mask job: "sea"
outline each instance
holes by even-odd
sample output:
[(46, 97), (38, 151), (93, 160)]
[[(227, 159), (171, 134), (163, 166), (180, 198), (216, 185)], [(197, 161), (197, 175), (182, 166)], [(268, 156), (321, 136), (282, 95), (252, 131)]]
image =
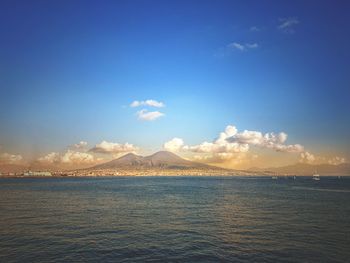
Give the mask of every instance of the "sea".
[(309, 177), (286, 178), (256, 177), (116, 177), (0, 178), (0, 262), (350, 262), (350, 177), (322, 177), (320, 181), (316, 181)]

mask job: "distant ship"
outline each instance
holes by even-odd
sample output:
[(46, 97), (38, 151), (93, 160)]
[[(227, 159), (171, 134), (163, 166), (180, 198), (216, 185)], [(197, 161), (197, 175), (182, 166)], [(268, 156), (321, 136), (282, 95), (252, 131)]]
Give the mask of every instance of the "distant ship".
[(315, 175), (314, 173), (312, 179), (318, 181), (320, 180), (320, 176), (316, 171)]

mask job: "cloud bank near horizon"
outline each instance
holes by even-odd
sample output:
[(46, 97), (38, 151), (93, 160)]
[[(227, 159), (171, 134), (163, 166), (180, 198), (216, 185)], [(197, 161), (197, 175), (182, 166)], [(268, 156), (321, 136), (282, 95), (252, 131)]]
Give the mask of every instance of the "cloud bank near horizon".
[(316, 157), (308, 151), (306, 151), (304, 146), (300, 144), (286, 144), (288, 137), (287, 133), (283, 132), (275, 133), (274, 132), (264, 133), (257, 131), (245, 130), (240, 133), (234, 125), (228, 125), (222, 133), (221, 131), (217, 138), (211, 142), (205, 141), (197, 145), (185, 145), (184, 140), (181, 138), (176, 137), (163, 144), (163, 149), (174, 152), (187, 152), (196, 153), (193, 158), (196, 160), (211, 163), (220, 163), (229, 161), (234, 164), (240, 163), (248, 161), (253, 161), (258, 158), (258, 155), (250, 152), (251, 148), (254, 147), (262, 149), (271, 150), (275, 152), (295, 154), (300, 154), (299, 162), (314, 164), (324, 163), (333, 164), (337, 164), (346, 163), (346, 158), (337, 156), (329, 158), (321, 157)]
[[(244, 163), (252, 165), (257, 159), (264, 155), (264, 152), (256, 154), (255, 149), (267, 150), (277, 153), (292, 154), (299, 158), (297, 162), (311, 164), (324, 164), (339, 165), (347, 162), (346, 158), (338, 155), (329, 157), (318, 156), (308, 150), (301, 144), (287, 144), (288, 134), (284, 132), (275, 133), (271, 132), (264, 133), (260, 131), (248, 130), (239, 131), (234, 125), (228, 125), (213, 141), (204, 141), (198, 144), (192, 145), (185, 144), (183, 138), (175, 137), (163, 144), (163, 150), (185, 154), (189, 159), (206, 163), (228, 163), (233, 166)], [(103, 140), (89, 149), (87, 141), (79, 141), (78, 143), (67, 146), (66, 150), (62, 152), (51, 152), (36, 159), (38, 162), (49, 164), (79, 166), (96, 164), (110, 159), (120, 157), (122, 154), (135, 153), (143, 150), (130, 143), (120, 143)], [(17, 164), (26, 163), (26, 160), (19, 154), (12, 154), (5, 152), (0, 154), (0, 164)], [(151, 115), (152, 112), (143, 112), (143, 114), (149, 114), (143, 117), (149, 120), (160, 117)]]
[(245, 130), (242, 132), (238, 132), (237, 128), (232, 125), (228, 125), (223, 132), (221, 132), (217, 138), (212, 142), (205, 141), (197, 145), (190, 146), (183, 144), (183, 140), (179, 138), (175, 138), (164, 144), (164, 148), (168, 150), (175, 151), (173, 150), (180, 151), (178, 150), (189, 151), (199, 153), (237, 153), (248, 152), (251, 146), (255, 146), (274, 150), (278, 152), (282, 152), (299, 153), (304, 151), (304, 146), (297, 144), (285, 144), (288, 136), (286, 133), (282, 132), (276, 134), (272, 132), (263, 134), (262, 132), (256, 131)]
[(15, 164), (21, 162), (23, 159), (22, 155), (18, 154), (14, 154), (6, 153), (7, 152), (0, 154), (0, 164), (2, 163), (11, 164)]
[[(139, 148), (131, 144), (127, 143), (122, 144), (103, 140), (102, 142), (97, 144), (89, 150), (86, 150), (88, 143), (84, 141), (80, 141), (79, 143), (69, 146), (67, 150), (63, 153), (55, 152), (48, 153), (48, 154), (38, 158), (37, 161), (48, 164), (77, 166), (86, 165), (91, 165), (107, 161), (106, 156), (111, 157), (109, 156), (116, 157), (124, 153), (135, 152), (139, 150)], [(99, 157), (103, 155), (106, 157)]]
[(37, 159), (40, 162), (50, 164), (54, 164), (61, 165), (59, 164), (74, 165), (82, 165), (93, 164), (97, 162), (98, 160), (91, 154), (84, 152), (75, 151), (71, 150), (68, 150), (64, 153), (52, 152), (44, 156)]
[(101, 143), (97, 144), (92, 148), (88, 151), (91, 152), (105, 154), (111, 154), (113, 155), (123, 153), (135, 152), (139, 150), (140, 149), (132, 144), (126, 143), (122, 144), (118, 143), (110, 142), (104, 140)]

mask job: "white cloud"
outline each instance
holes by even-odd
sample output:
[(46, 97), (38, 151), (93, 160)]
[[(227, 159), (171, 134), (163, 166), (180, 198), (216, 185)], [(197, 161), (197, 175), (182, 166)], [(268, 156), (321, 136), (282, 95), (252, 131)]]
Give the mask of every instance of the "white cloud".
[(258, 131), (253, 131), (245, 130), (244, 132), (238, 133), (231, 137), (226, 139), (231, 142), (236, 142), (241, 144), (245, 144), (257, 146), (263, 148), (267, 148), (275, 150), (279, 152), (296, 152), (296, 153), (304, 151), (304, 147), (300, 144), (288, 145), (284, 144), (287, 139), (288, 135), (283, 132), (277, 134), (273, 133), (266, 133), (264, 134)]
[(138, 150), (138, 148), (132, 144), (127, 143), (123, 144), (116, 143), (104, 141), (100, 142), (102, 143), (96, 144), (93, 148), (89, 150), (91, 152), (109, 154), (116, 154), (121, 153), (134, 152)]
[(245, 46), (236, 42), (232, 42), (234, 43), (230, 43), (228, 46), (229, 48), (233, 48), (237, 49), (241, 51), (244, 51), (245, 50)]
[(181, 150), (184, 144), (184, 141), (180, 138), (173, 138), (173, 139), (165, 143), (164, 142), (163, 148), (168, 151), (176, 152)]
[(249, 49), (254, 49), (258, 48), (259, 45), (256, 43), (250, 43), (242, 44), (235, 42), (229, 44), (228, 43), (227, 48), (232, 49), (236, 49), (240, 51), (245, 51)]
[(42, 157), (38, 158), (38, 161), (42, 162), (53, 163), (59, 163), (60, 161), (60, 154), (56, 152), (52, 152)]
[(346, 163), (346, 159), (343, 157), (336, 156), (334, 157), (329, 157), (317, 156), (309, 152), (305, 151), (300, 154), (300, 157), (299, 162), (303, 163), (314, 164), (326, 164), (337, 165), (341, 164)]
[(215, 141), (216, 144), (223, 144), (227, 143), (227, 138), (234, 136), (236, 133), (237, 135), (237, 128), (235, 126), (229, 125), (225, 128), (225, 131), (220, 133), (218, 137)]
[(341, 164), (346, 163), (346, 159), (343, 157), (336, 156), (328, 160), (328, 163), (332, 165), (337, 165)]
[(141, 102), (136, 100), (137, 101), (133, 101), (130, 105), (130, 107), (137, 107), (141, 105)]
[(161, 102), (151, 99), (143, 101), (138, 101), (136, 100), (131, 103), (130, 106), (131, 107), (147, 106), (154, 107), (165, 107), (165, 104), (162, 102)]
[(244, 130), (242, 133), (240, 133), (236, 134), (227, 139), (230, 141), (236, 141), (240, 143), (243, 143), (257, 145), (261, 144), (263, 140), (263, 136), (261, 132)]
[(6, 163), (10, 164), (17, 163), (23, 160), (23, 157), (20, 155), (6, 153), (2, 153), (1, 155), (0, 153), (0, 162), (2, 163)]
[(45, 156), (38, 158), (38, 161), (45, 163), (56, 164), (64, 164), (77, 165), (88, 164), (92, 164), (96, 162), (96, 160), (93, 155), (88, 153), (70, 150), (67, 150), (65, 153), (61, 154), (56, 152), (52, 152), (48, 154)]
[(193, 152), (202, 153), (236, 153), (245, 152), (249, 151), (249, 146), (248, 144), (230, 143), (228, 142), (224, 143), (220, 143), (204, 142), (200, 144), (193, 146), (184, 146), (183, 150), (188, 150)]
[(300, 155), (300, 162), (305, 163), (311, 163), (315, 162), (316, 159), (314, 155), (308, 152), (302, 152)]
[(289, 145), (285, 143), (288, 137), (286, 133), (282, 132), (276, 134), (271, 132), (263, 134), (262, 132), (245, 130), (242, 132), (238, 132), (237, 128), (232, 125), (228, 125), (223, 132), (219, 133), (219, 136), (212, 142), (205, 141), (197, 145), (184, 145), (183, 139), (175, 138), (165, 143), (163, 148), (175, 151), (186, 151), (196, 153), (201, 153), (195, 158), (214, 162), (225, 161), (229, 159), (237, 159), (239, 155), (249, 152), (251, 146), (274, 150), (278, 152), (299, 153), (304, 152), (304, 147), (299, 144), (295, 144)]
[(276, 144), (271, 147), (271, 148), (279, 152), (299, 153), (304, 151), (304, 146), (303, 146), (299, 144), (289, 145)]
[(298, 19), (294, 17), (289, 17), (291, 18), (280, 18), (279, 20), (280, 24), (278, 25), (278, 29), (286, 33), (295, 33), (294, 26), (300, 23)]
[(253, 48), (258, 48), (258, 44), (256, 43), (249, 43), (251, 44), (247, 43), (246, 46), (248, 48), (255, 49)]
[(88, 143), (85, 141), (80, 141), (80, 142), (73, 145), (72, 144), (72, 148), (79, 149), (84, 149), (87, 145)]
[(241, 144), (234, 142), (232, 143), (227, 141), (227, 138), (236, 134), (238, 130), (233, 126), (228, 125), (225, 130), (225, 131), (220, 133), (218, 138), (213, 142), (208, 142), (206, 141), (198, 145), (190, 146), (184, 144), (183, 140), (179, 138), (175, 138), (167, 142), (163, 145), (178, 151), (182, 150), (185, 151), (189, 151), (199, 153), (231, 153), (246, 152), (250, 149), (248, 144)]
[(95, 159), (93, 155), (88, 153), (82, 152), (78, 152), (70, 150), (69, 150), (61, 157), (61, 161), (62, 163), (71, 164), (91, 164), (95, 162)]
[(165, 115), (164, 113), (157, 111), (149, 111), (145, 109), (143, 109), (139, 111), (138, 110), (137, 115), (140, 120), (148, 121), (152, 121), (157, 119)]
[[(164, 113), (157, 111), (148, 111), (147, 109), (143, 109), (139, 111), (137, 111), (136, 116), (137, 114), (139, 120), (150, 121), (156, 120), (157, 119), (165, 115)], [(165, 107), (165, 104), (162, 102), (151, 99), (143, 101), (136, 101), (138, 100), (133, 101), (130, 105), (130, 107), (137, 107), (144, 106), (155, 107), (162, 108), (160, 107)]]

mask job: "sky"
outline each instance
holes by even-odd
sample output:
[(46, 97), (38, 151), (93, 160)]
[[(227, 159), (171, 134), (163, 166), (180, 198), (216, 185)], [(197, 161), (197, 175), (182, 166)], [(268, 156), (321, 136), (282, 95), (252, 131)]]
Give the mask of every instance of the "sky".
[(164, 149), (173, 151), (185, 158), (227, 167), (238, 168), (281, 166), (298, 162), (339, 164), (350, 160), (350, 50), (350, 18), (348, 14), (350, 4), (345, 1), (140, 1), (5, 1), (0, 2), (0, 162), (19, 163), (36, 161), (77, 165), (89, 165), (117, 157), (129, 152), (148, 154)]

